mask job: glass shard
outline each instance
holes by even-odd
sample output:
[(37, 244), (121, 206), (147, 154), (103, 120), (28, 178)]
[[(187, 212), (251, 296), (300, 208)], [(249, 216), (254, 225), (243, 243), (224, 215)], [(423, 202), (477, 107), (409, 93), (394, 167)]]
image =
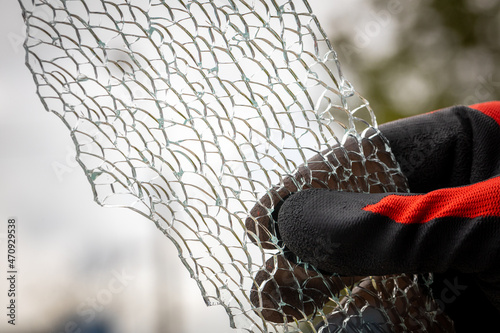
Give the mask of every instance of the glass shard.
[[(151, 219), (176, 246), (181, 259), (196, 281), (207, 304), (223, 306), (229, 315), (232, 326), (254, 332), (327, 332), (327, 319), (331, 327), (355, 327), (361, 331), (366, 327), (401, 330), (407, 326), (429, 331), (444, 323), (436, 321), (438, 309), (430, 296), (408, 301), (423, 288), (413, 276), (351, 277), (326, 276), (298, 258), (291, 259), (274, 231), (273, 211), (280, 200), (291, 192), (316, 187), (365, 192), (407, 191), (406, 182), (385, 140), (378, 130), (372, 109), (343, 76), (337, 56), (306, 1), (264, 0), (237, 1), (227, 0), (127, 1), (75, 0), (69, 1), (19, 0), (27, 26), (26, 50), (28, 66), (32, 72), (43, 104), (66, 124), (76, 145), (79, 160), (92, 186), (96, 201), (105, 206), (127, 207)], [(374, 322), (365, 322), (368, 317), (379, 318)]]

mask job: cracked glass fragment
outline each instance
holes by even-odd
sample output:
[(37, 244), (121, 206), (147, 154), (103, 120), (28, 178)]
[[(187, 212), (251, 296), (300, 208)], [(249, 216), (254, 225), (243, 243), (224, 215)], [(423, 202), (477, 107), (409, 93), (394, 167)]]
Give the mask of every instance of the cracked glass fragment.
[(127, 207), (149, 218), (176, 245), (181, 259), (196, 281), (207, 304), (223, 306), (228, 314), (231, 326), (253, 332), (333, 332), (350, 328), (354, 331), (435, 331), (451, 324), (438, 316), (439, 309), (415, 276), (351, 277), (326, 276), (299, 258), (292, 260), (275, 233), (272, 214), (278, 201), (291, 192), (314, 187), (363, 192), (407, 191), (406, 182), (385, 140), (378, 130), (375, 116), (368, 103), (342, 74), (337, 56), (306, 0), (284, 0), (171, 0), (112, 1), (90, 0), (19, 0), (27, 27), (26, 44), (27, 64), (37, 85), (37, 92), (45, 108), (54, 113), (66, 124), (75, 143), (78, 157), (92, 187), (96, 201), (103, 206)]

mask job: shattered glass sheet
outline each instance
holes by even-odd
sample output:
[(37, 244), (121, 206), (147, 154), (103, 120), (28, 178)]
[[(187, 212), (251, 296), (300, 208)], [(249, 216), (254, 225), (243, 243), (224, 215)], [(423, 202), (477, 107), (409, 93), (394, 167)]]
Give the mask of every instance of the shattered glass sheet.
[[(274, 232), (272, 213), (280, 198), (292, 192), (312, 187), (328, 187), (342, 190), (371, 192), (407, 190), (405, 182), (385, 140), (378, 131), (373, 110), (343, 77), (336, 55), (307, 2), (299, 0), (199, 1), (175, 0), (20, 0), (27, 27), (27, 64), (32, 72), (42, 101), (46, 109), (58, 115), (70, 131), (77, 150), (78, 160), (91, 183), (96, 201), (105, 206), (127, 207), (150, 218), (177, 247), (181, 259), (196, 281), (207, 304), (224, 306), (229, 316), (231, 326), (252, 332), (341, 331), (349, 327), (354, 331), (438, 331), (450, 324), (441, 317), (435, 303), (414, 276), (360, 277), (344, 278), (323, 275), (297, 258), (290, 261)], [(329, 317), (332, 323), (329, 329), (323, 326)]]

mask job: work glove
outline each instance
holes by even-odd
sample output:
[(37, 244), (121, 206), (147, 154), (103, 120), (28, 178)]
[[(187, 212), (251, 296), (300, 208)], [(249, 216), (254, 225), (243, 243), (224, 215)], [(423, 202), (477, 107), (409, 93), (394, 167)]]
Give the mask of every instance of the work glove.
[[(380, 276), (390, 274), (436, 272), (437, 282), (431, 291), (440, 307), (457, 323), (476, 322), (481, 315), (492, 321), (500, 306), (500, 288), (498, 271), (500, 247), (500, 153), (500, 102), (489, 102), (468, 107), (458, 106), (381, 125), (380, 130), (389, 142), (395, 156), (408, 180), (412, 194), (395, 193), (369, 194), (352, 193), (338, 190), (351, 190), (338, 182), (327, 179), (318, 188), (294, 193), (293, 186), (282, 186), (275, 197), (263, 198), (259, 206), (268, 206), (279, 201), (274, 212), (279, 224), (266, 226), (265, 216), (259, 214), (259, 207), (253, 210), (253, 221), (259, 216), (263, 222), (252, 229), (252, 223), (247, 219), (247, 225), (256, 242), (266, 244), (266, 235), (278, 237), (294, 255), (325, 272), (348, 276)], [(371, 172), (365, 164), (365, 171)]]

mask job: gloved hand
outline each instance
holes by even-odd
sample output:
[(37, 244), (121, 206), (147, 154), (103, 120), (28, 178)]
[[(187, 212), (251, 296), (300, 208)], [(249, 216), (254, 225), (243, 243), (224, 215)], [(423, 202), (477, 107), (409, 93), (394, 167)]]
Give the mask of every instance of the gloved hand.
[[(406, 191), (407, 187), (406, 178), (401, 174), (393, 157), (387, 150), (388, 142), (377, 130), (363, 133), (360, 143), (357, 137), (349, 137), (343, 146), (335, 146), (329, 151), (325, 151), (315, 156), (302, 165), (294, 175), (284, 178), (281, 185), (269, 190), (252, 209), (246, 222), (247, 232), (250, 239), (260, 246), (267, 249), (276, 249), (281, 246), (279, 239), (279, 233), (276, 227), (277, 214), (284, 199), (299, 189), (314, 188), (332, 189), (352, 191), (370, 191), (374, 193), (390, 191)], [(356, 301), (347, 305), (350, 309), (347, 313), (354, 315), (363, 300), (372, 299), (376, 307), (382, 300), (391, 298), (392, 290), (376, 291), (368, 291), (368, 287), (387, 282), (385, 277), (375, 277), (373, 281), (361, 276), (348, 277), (328, 276), (309, 269), (307, 265), (297, 264), (295, 259), (288, 260), (279, 252), (268, 260), (264, 268), (256, 274), (250, 297), (252, 303), (266, 320), (273, 322), (291, 321), (305, 318), (324, 306), (328, 299), (327, 295), (338, 294), (347, 286), (351, 289), (358, 283), (364, 287), (355, 287)], [(415, 302), (402, 304), (388, 312), (393, 322), (397, 322), (406, 327), (412, 327), (411, 323), (403, 318), (408, 312), (417, 313), (422, 309), (431, 312), (432, 306), (422, 307), (427, 303), (428, 297), (422, 297), (421, 291), (413, 290)], [(398, 279), (397, 284), (407, 286), (411, 283), (406, 276), (399, 278), (389, 277), (391, 284)], [(442, 322), (442, 315), (434, 322)], [(379, 292), (379, 297), (372, 297)]]
[[(481, 312), (491, 318), (495, 308), (500, 309), (500, 238), (500, 139), (500, 102), (491, 102), (465, 107), (454, 107), (382, 125), (380, 130), (388, 140), (395, 156), (408, 180), (410, 188), (414, 194), (361, 194), (319, 189), (307, 190), (288, 196), (279, 210), (278, 221), (279, 236), (290, 250), (302, 259), (325, 271), (348, 276), (357, 275), (381, 275), (385, 274), (437, 272), (437, 285), (434, 295), (442, 304), (446, 313), (454, 312), (453, 319), (477, 321), (477, 316), (464, 317), (461, 313)], [(486, 302), (477, 287), (483, 291), (491, 303)], [(256, 228), (260, 241), (266, 240)]]
[[(397, 194), (393, 193), (365, 194), (320, 189), (298, 192), (284, 201), (279, 213), (278, 223), (281, 238), (291, 251), (304, 260), (323, 270), (347, 276), (356, 275), (379, 275), (401, 273), (443, 272), (452, 269), (465, 273), (495, 273), (500, 270), (500, 150), (500, 102), (496, 113), (492, 112), (493, 118), (477, 110), (464, 107), (456, 107), (392, 123), (381, 128), (408, 178), (412, 191), (423, 194)], [(492, 110), (498, 105), (492, 103), (475, 106), (479, 109)], [(416, 153), (421, 155), (416, 160), (412, 155)], [(500, 310), (500, 299), (491, 298), (498, 303)]]
[[(388, 142), (377, 130), (365, 134), (360, 143), (356, 137), (349, 137), (343, 146), (338, 145), (313, 157), (300, 167), (294, 175), (284, 178), (282, 184), (269, 190), (252, 209), (246, 221), (247, 232), (250, 239), (265, 249), (277, 249), (276, 240), (279, 244), (279, 234), (276, 226), (277, 214), (284, 199), (300, 189), (313, 188), (333, 189), (353, 191), (371, 191), (375, 193), (384, 191), (405, 191), (407, 187), (406, 179), (397, 170), (397, 164), (391, 154), (387, 152)], [(347, 286), (352, 286), (364, 277), (343, 277), (333, 276), (324, 276), (315, 271), (309, 270), (307, 265), (297, 265), (294, 260), (289, 261), (280, 254), (276, 254), (266, 262), (265, 268), (256, 274), (250, 297), (252, 303), (266, 320), (274, 322), (304, 318), (323, 306), (328, 299), (327, 295), (338, 293)], [(388, 168), (384, 168), (379, 160), (383, 161)], [(389, 177), (391, 171), (396, 174)], [(359, 152), (361, 146), (364, 152)], [(366, 178), (367, 173), (372, 176)]]

